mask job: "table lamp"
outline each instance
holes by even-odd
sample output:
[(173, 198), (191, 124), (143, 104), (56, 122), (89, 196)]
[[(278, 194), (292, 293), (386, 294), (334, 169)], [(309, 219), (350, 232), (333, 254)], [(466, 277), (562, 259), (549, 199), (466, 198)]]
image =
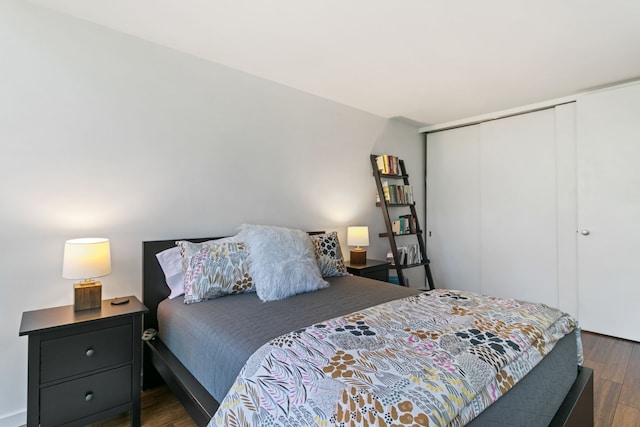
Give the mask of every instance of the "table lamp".
[(350, 246), (356, 246), (356, 248), (350, 251), (350, 264), (366, 264), (366, 251), (360, 246), (369, 246), (369, 241), (368, 226), (349, 226), (347, 230), (347, 244)]
[(82, 238), (65, 241), (62, 277), (69, 279), (83, 279), (74, 284), (74, 310), (78, 311), (99, 308), (101, 307), (101, 297), (102, 283), (93, 278), (105, 276), (111, 273), (110, 243), (108, 239), (102, 238)]

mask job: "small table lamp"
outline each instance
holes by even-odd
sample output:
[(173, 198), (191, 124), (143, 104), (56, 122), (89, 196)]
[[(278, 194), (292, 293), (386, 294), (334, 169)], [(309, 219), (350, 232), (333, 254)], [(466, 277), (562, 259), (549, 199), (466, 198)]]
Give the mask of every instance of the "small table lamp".
[(356, 246), (356, 248), (350, 251), (350, 264), (366, 264), (366, 250), (362, 249), (361, 246), (369, 246), (369, 241), (368, 226), (350, 226), (347, 230), (347, 244), (350, 246)]
[(65, 241), (62, 277), (70, 279), (82, 279), (82, 281), (74, 284), (74, 310), (78, 311), (92, 309), (101, 307), (101, 294), (102, 284), (92, 278), (105, 276), (111, 273), (110, 243), (108, 239), (102, 238), (83, 238)]

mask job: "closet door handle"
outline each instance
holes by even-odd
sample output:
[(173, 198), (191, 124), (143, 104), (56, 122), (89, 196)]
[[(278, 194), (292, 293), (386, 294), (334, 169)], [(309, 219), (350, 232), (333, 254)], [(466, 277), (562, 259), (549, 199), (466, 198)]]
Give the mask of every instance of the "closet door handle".
[(586, 229), (584, 229), (580, 231), (581, 234), (585, 236), (588, 236), (590, 233), (590, 231)]

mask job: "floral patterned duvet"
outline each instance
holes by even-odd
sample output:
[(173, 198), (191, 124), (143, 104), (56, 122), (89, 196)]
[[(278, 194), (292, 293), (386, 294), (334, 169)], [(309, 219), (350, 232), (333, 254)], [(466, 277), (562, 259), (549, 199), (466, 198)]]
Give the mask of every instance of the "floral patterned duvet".
[[(386, 303), (289, 333), (267, 343), (250, 357), (211, 421), (209, 426), (281, 426), (414, 425), (423, 426), (464, 425), (511, 388), (549, 352), (560, 338), (576, 329), (576, 323), (570, 316), (547, 306), (456, 291), (436, 290)], [(576, 363), (580, 363), (581, 355), (577, 355)]]

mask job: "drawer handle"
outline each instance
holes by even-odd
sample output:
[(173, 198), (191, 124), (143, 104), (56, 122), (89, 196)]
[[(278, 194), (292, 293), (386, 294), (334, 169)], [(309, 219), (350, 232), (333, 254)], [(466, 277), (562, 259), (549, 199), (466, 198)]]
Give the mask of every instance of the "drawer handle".
[(89, 402), (90, 401), (92, 400), (94, 396), (92, 392), (90, 391), (85, 394), (85, 401)]
[(93, 356), (94, 352), (94, 349), (90, 348), (86, 350), (85, 354), (88, 358), (89, 357)]

